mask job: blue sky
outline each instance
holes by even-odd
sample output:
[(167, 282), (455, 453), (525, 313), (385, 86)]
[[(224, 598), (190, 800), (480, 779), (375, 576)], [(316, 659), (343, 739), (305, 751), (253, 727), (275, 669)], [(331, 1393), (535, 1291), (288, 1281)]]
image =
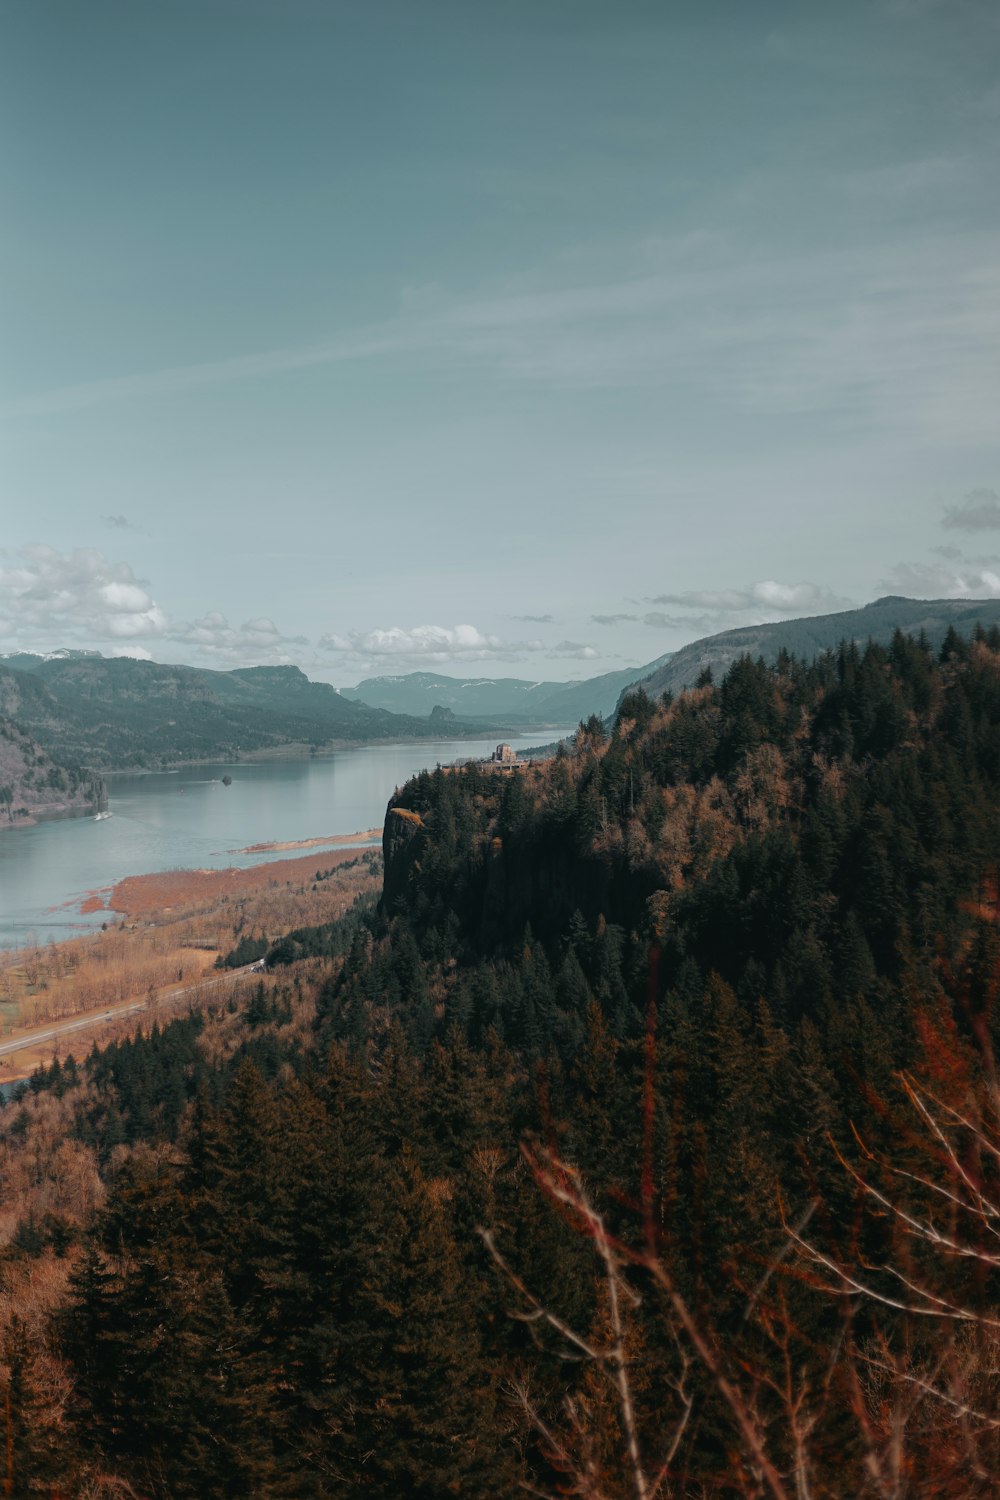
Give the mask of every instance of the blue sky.
[(288, 660), (336, 683), (413, 668), (560, 678), (637, 664), (728, 624), (825, 611), (886, 593), (1000, 595), (1000, 11), (978, 0), (854, 0), (833, 4), (519, 0), (4, 0), (4, 55), (0, 65), (0, 183), (5, 231), (0, 256), (0, 651), (76, 645), (217, 666)]

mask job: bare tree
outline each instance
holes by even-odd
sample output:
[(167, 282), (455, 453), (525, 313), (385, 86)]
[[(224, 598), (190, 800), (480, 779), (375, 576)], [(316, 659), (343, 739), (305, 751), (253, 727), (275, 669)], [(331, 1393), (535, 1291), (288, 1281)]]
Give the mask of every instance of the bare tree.
[(879, 1230), (880, 1254), (865, 1253), (860, 1232), (838, 1253), (791, 1227), (788, 1232), (817, 1287), (840, 1298), (844, 1309), (846, 1361), (850, 1399), (872, 1492), (885, 1500), (994, 1494), (1000, 1481), (1000, 1306), (1000, 1114), (996, 1086), (987, 1069), (987, 1079), (969, 1091), (969, 1109), (958, 1108), (907, 1073), (899, 1080), (917, 1127), (904, 1154), (918, 1159), (903, 1165), (895, 1154), (872, 1149), (858, 1136), (859, 1166), (836, 1152), (863, 1206)]
[[(573, 1327), (556, 1313), (508, 1260), (489, 1231), (479, 1231), (516, 1300), (515, 1317), (552, 1336), (561, 1354), (582, 1364), (615, 1419), (611, 1425), (581, 1379), (554, 1421), (523, 1381), (514, 1394), (559, 1480), (557, 1492), (598, 1500), (661, 1500), (680, 1494), (779, 1500), (961, 1500), (1000, 1493), (1000, 1088), (982, 1016), (970, 1017), (974, 1047), (929, 1027), (925, 1048), (942, 1087), (900, 1074), (900, 1127), (876, 1150), (855, 1131), (853, 1152), (829, 1144), (853, 1191), (855, 1211), (842, 1226), (818, 1193), (793, 1222), (783, 1208), (786, 1242), (750, 1283), (747, 1266), (733, 1269), (732, 1282), (746, 1298), (740, 1323), (721, 1337), (705, 1311), (685, 1296), (654, 1195), (655, 1010), (651, 1000), (647, 1025), (642, 1176), (635, 1224), (615, 1231), (577, 1170), (552, 1148), (526, 1144), (522, 1154), (538, 1186), (558, 1214), (592, 1246), (601, 1312), (596, 1331)], [(644, 1403), (640, 1374), (643, 1324), (655, 1323), (658, 1346), (674, 1350), (671, 1377)], [(707, 1403), (733, 1436), (694, 1469), (688, 1461)], [(816, 1294), (834, 1298), (834, 1318), (825, 1317)], [(799, 1324), (804, 1304), (807, 1324), (824, 1332), (809, 1336)], [(894, 1116), (887, 1102), (875, 1100), (885, 1121)]]

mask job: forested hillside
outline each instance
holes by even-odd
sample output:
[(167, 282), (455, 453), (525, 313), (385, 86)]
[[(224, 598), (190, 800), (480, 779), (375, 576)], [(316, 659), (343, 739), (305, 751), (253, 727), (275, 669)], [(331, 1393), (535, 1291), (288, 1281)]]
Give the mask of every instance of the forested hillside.
[[(185, 1496), (558, 1496), (953, 1497), (994, 1494), (1000, 1466), (996, 1403), (998, 1107), (994, 1070), (1000, 780), (1000, 631), (930, 645), (898, 634), (888, 647), (846, 645), (811, 662), (737, 660), (721, 682), (661, 701), (630, 693), (609, 733), (595, 715), (556, 759), (505, 778), (474, 768), (418, 776), (389, 805), (382, 907), (278, 945), (248, 1010), (185, 1022), (42, 1077), (2, 1118), (6, 1181), (29, 1183), (7, 1250), (3, 1357), (18, 1491)], [(59, 1142), (62, 1167), (39, 1169), (41, 1141)]]
[(0, 828), (31, 822), (38, 818), (91, 811), (95, 813), (106, 806), (106, 789), (101, 778), (76, 766), (59, 765), (34, 741), (9, 719), (0, 716)]
[(294, 745), (320, 748), (337, 742), (438, 737), (450, 732), (493, 732), (495, 724), (456, 726), (388, 712), (344, 699), (328, 683), (312, 682), (296, 667), (256, 667), (224, 672), (127, 659), (35, 658), (31, 671), (0, 665), (0, 711), (16, 721), (59, 760), (98, 768), (153, 767), (200, 759), (222, 759)]
[(700, 675), (708, 668), (719, 680), (738, 657), (749, 654), (772, 664), (783, 651), (807, 661), (847, 640), (863, 646), (869, 639), (887, 647), (897, 630), (916, 637), (921, 635), (937, 650), (950, 628), (968, 635), (978, 622), (987, 627), (1000, 622), (1000, 599), (918, 599), (887, 595), (859, 609), (730, 629), (689, 643), (651, 672), (636, 672), (631, 685), (642, 684), (653, 696), (694, 686)]

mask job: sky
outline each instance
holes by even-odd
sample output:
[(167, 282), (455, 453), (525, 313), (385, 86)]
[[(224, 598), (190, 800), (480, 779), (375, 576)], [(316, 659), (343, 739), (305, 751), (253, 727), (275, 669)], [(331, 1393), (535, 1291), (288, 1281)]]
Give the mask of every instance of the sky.
[(411, 670), (563, 680), (646, 663), (690, 640), (733, 625), (828, 612), (884, 595), (1000, 597), (1000, 8), (991, 0), (656, 0), (0, 0), (0, 652), (76, 647), (219, 668), (288, 661), (335, 685)]

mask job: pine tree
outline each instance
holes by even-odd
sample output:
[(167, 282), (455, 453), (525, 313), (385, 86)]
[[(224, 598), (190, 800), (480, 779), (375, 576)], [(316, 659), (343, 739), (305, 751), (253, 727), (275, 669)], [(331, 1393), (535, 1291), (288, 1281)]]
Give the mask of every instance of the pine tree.
[(411, 1153), (404, 1150), (396, 1163), (386, 1169), (380, 1192), (369, 1200), (365, 1275), (359, 1294), (369, 1338), (357, 1352), (361, 1385), (354, 1440), (366, 1458), (359, 1490), (389, 1499), (404, 1494), (433, 1500), (445, 1494), (489, 1497), (502, 1492), (511, 1459), (498, 1451), (504, 1424), (495, 1377), (484, 1367), (460, 1258), (451, 1228), (447, 1183), (425, 1179)]
[(40, 1366), (46, 1358), (51, 1364), (52, 1356), (39, 1347), (37, 1337), (33, 1339), (25, 1321), (16, 1313), (5, 1328), (2, 1342), (0, 1376), (0, 1484), (3, 1494), (25, 1498), (42, 1492), (54, 1493), (71, 1483), (75, 1462), (71, 1435), (61, 1419), (56, 1382), (44, 1379)]
[(66, 1347), (76, 1367), (85, 1407), (80, 1417), (84, 1432), (97, 1432), (103, 1451), (157, 1497), (267, 1495), (270, 1466), (262, 1421), (264, 1396), (256, 1389), (246, 1338), (222, 1284), (222, 1266), (188, 1233), (179, 1173), (151, 1156), (135, 1156), (121, 1174), (98, 1227), (97, 1239), (74, 1282), (75, 1296), (67, 1317)]

